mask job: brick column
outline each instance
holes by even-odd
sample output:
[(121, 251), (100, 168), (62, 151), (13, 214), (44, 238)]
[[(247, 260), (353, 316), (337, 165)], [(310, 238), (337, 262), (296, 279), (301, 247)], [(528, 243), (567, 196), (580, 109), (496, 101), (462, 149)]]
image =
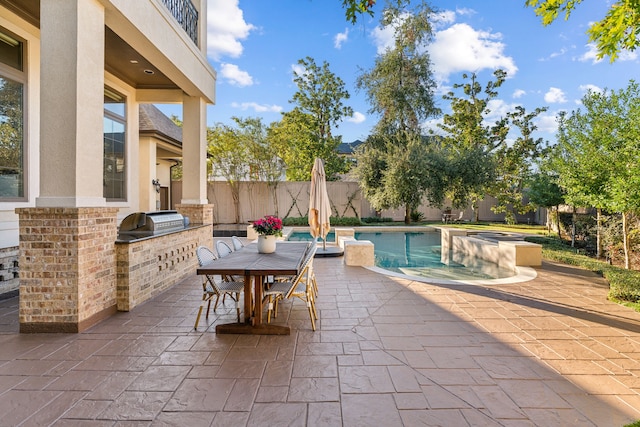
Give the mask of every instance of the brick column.
[(35, 208), (16, 208), (19, 219), (20, 249), (20, 297), (19, 308), (20, 332), (32, 333), (41, 332), (79, 332), (88, 328), (116, 311), (116, 260), (115, 241), (117, 237), (117, 208), (94, 207), (88, 208)]
[(177, 211), (184, 216), (189, 217), (191, 224), (213, 224), (213, 204), (176, 204), (175, 206)]

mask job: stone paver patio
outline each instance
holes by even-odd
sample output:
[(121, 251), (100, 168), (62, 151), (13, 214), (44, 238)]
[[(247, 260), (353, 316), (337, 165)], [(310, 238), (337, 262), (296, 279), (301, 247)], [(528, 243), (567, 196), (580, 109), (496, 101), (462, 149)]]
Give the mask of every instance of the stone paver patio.
[(117, 314), (82, 334), (18, 334), (18, 298), (0, 300), (0, 426), (114, 426), (118, 425), (234, 426), (619, 426), (640, 419), (640, 313), (606, 301), (607, 285), (601, 278), (575, 268), (545, 263), (534, 280), (521, 284), (486, 286), (468, 285), (434, 285), (387, 277), (360, 267), (346, 267), (340, 258), (315, 259), (315, 269), (320, 288), (318, 331), (312, 332), (303, 302), (283, 303), (277, 321), (292, 325), (291, 336), (263, 336), (215, 335), (215, 323), (234, 321), (234, 308), (230, 302), (192, 330), (201, 295), (200, 279), (195, 275), (131, 312)]

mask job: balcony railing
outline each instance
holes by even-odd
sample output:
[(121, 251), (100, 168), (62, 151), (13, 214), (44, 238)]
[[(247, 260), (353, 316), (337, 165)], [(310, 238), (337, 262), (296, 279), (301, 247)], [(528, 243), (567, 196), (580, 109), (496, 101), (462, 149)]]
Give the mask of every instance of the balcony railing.
[(193, 4), (190, 0), (161, 0), (165, 5), (177, 21), (197, 46), (198, 46), (198, 12)]

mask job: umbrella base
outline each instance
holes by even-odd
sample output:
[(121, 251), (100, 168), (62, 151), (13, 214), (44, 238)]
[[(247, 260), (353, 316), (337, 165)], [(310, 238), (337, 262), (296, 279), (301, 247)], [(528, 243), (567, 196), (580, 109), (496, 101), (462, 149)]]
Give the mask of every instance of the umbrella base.
[(334, 245), (327, 245), (324, 249), (322, 242), (318, 242), (316, 251), (315, 258), (334, 257), (340, 257), (344, 255), (344, 250), (340, 246)]

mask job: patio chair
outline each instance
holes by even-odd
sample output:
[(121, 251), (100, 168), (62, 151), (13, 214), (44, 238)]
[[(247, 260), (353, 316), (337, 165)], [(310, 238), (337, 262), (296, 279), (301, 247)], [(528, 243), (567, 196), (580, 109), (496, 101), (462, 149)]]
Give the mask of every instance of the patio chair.
[(236, 236), (232, 236), (231, 239), (233, 247), (234, 250), (236, 251), (241, 249), (245, 246), (243, 242)]
[(452, 218), (451, 221), (453, 223), (457, 223), (462, 222), (463, 217), (464, 213), (464, 211), (460, 211), (459, 216), (456, 218)]
[(220, 258), (222, 258), (232, 253), (233, 252), (232, 248), (225, 242), (220, 240), (216, 242), (216, 249)]
[[(197, 316), (194, 329), (197, 329), (205, 300), (207, 303), (207, 309), (205, 317), (208, 318), (210, 308), (211, 300), (215, 295), (216, 299), (213, 309), (215, 313), (221, 294), (224, 298), (227, 294), (236, 302), (236, 306), (238, 322), (240, 322), (240, 294), (244, 289), (244, 282), (224, 280), (221, 276), (205, 275), (203, 279), (203, 294), (202, 301)], [(199, 266), (202, 267), (211, 262), (213, 262), (217, 259), (213, 252), (208, 247), (200, 246), (196, 250)]]
[(315, 321), (318, 317), (315, 305), (315, 294), (313, 282), (316, 280), (313, 275), (312, 266), (313, 258), (316, 251), (316, 246), (312, 245), (305, 256), (300, 273), (287, 281), (276, 281), (263, 291), (263, 296), (268, 302), (267, 323), (270, 323), (272, 314), (274, 318), (277, 317), (278, 300), (297, 298), (301, 300), (306, 304), (309, 314), (313, 332), (316, 328)]

